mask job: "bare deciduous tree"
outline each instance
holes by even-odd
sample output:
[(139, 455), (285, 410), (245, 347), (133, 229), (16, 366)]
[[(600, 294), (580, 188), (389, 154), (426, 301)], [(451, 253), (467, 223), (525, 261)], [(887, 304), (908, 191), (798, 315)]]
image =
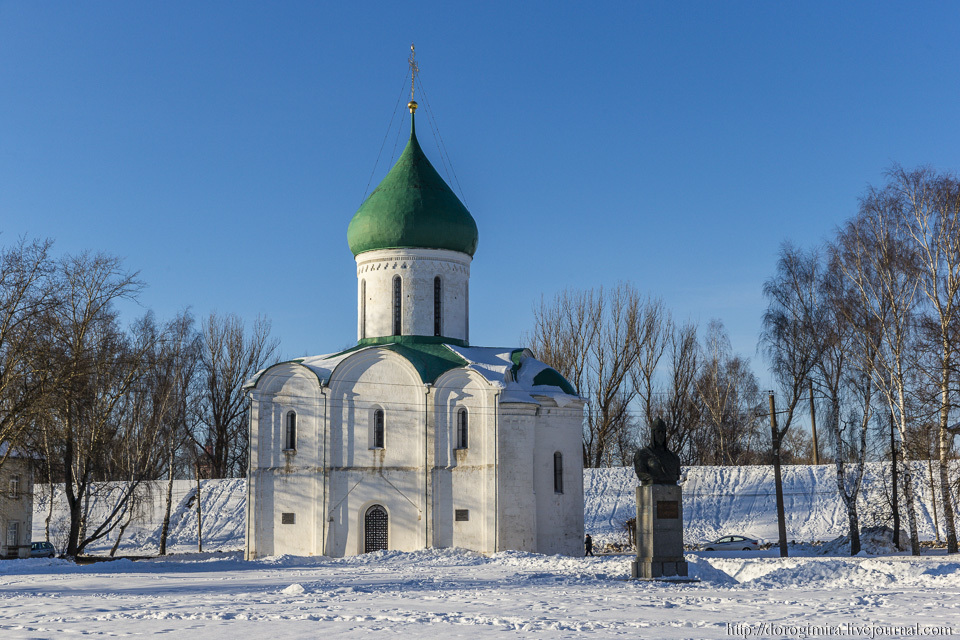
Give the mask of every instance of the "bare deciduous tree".
[[(906, 441), (912, 418), (909, 405), (910, 379), (914, 372), (910, 368), (911, 351), (916, 339), (916, 313), (918, 282), (916, 257), (908, 250), (904, 240), (905, 228), (899, 200), (891, 188), (879, 190), (871, 188), (862, 200), (859, 214), (841, 230), (837, 244), (840, 254), (839, 264), (853, 291), (857, 302), (870, 318), (870, 324), (856, 331), (857, 338), (867, 351), (877, 353), (873, 375), (874, 383), (885, 399), (896, 422), (902, 443)], [(920, 554), (911, 467), (907, 464), (902, 466), (903, 486), (913, 555)]]
[(626, 464), (635, 446), (634, 434), (637, 424), (631, 409), (636, 392), (629, 382), (641, 348), (638, 341), (650, 327), (644, 328), (644, 314), (649, 305), (644, 305), (637, 290), (629, 284), (620, 284), (615, 288), (584, 291), (563, 291), (550, 305), (543, 302), (535, 312), (535, 326), (531, 341), (538, 356), (568, 378), (588, 401), (583, 432), (583, 453), (585, 466), (595, 467), (613, 464)]
[(949, 553), (958, 553), (958, 545), (953, 507), (949, 487), (949, 461), (954, 432), (950, 427), (950, 415), (953, 402), (951, 395), (952, 371), (958, 350), (956, 328), (960, 322), (960, 184), (954, 176), (936, 174), (932, 169), (924, 168), (909, 172), (900, 167), (896, 167), (888, 173), (892, 188), (907, 222), (905, 240), (910, 243), (915, 256), (921, 290), (925, 298), (925, 309), (932, 339), (928, 343), (935, 354), (935, 365), (927, 370), (939, 400), (937, 449), (941, 490), (940, 499)]
[(686, 464), (694, 464), (692, 441), (701, 424), (701, 418), (704, 409), (703, 404), (696, 392), (696, 385), (700, 371), (700, 354), (696, 326), (692, 324), (678, 326), (671, 323), (669, 330), (669, 377), (661, 396), (655, 413), (662, 417), (667, 426), (668, 441)]
[(89, 500), (88, 491), (95, 480), (94, 471), (110, 456), (119, 413), (134, 382), (138, 379), (143, 346), (129, 343), (120, 329), (114, 304), (119, 299), (135, 297), (141, 287), (136, 275), (126, 272), (117, 258), (101, 254), (85, 253), (62, 259), (57, 276), (62, 301), (57, 308), (54, 341), (59, 351), (57, 355), (61, 382), (57, 390), (57, 400), (51, 405), (57, 437), (49, 442), (54, 450), (47, 455), (59, 459), (70, 516), (70, 525), (66, 555), (75, 557), (87, 544), (109, 533), (111, 520), (121, 513), (122, 505), (118, 504), (108, 519), (88, 534), (84, 517)]
[[(835, 245), (829, 249), (830, 257), (818, 275), (820, 299), (817, 309), (818, 319), (816, 336), (821, 346), (821, 356), (814, 373), (817, 385), (826, 395), (829, 407), (826, 422), (834, 444), (834, 456), (839, 494), (847, 509), (851, 556), (856, 554), (861, 550), (857, 501), (862, 481), (867, 452), (868, 426), (873, 415), (874, 380), (877, 338), (875, 334), (876, 324), (859, 303), (842, 271), (838, 261), (841, 255)], [(851, 439), (846, 438), (841, 417), (842, 405), (851, 404), (849, 424), (854, 427)], [(844, 396), (851, 396), (852, 402), (844, 402)]]
[(279, 343), (269, 337), (270, 323), (265, 318), (259, 317), (248, 334), (241, 319), (233, 314), (221, 315), (211, 314), (203, 325), (200, 374), (203, 378), (197, 403), (197, 423), (202, 431), (192, 434), (196, 445), (203, 451), (212, 477), (221, 478), (245, 473), (247, 456), (247, 404), (242, 385), (266, 364), (272, 362)]
[[(812, 370), (820, 360), (822, 346), (818, 340), (819, 333), (817, 307), (818, 296), (817, 257), (815, 253), (807, 253), (786, 243), (781, 249), (776, 274), (763, 285), (764, 294), (768, 301), (768, 307), (764, 314), (761, 342), (770, 361), (774, 377), (786, 402), (783, 418), (771, 416), (772, 449), (780, 526), (780, 556), (787, 556), (787, 540), (783, 525), (784, 511), (780, 471), (781, 457), (781, 444), (792, 424), (801, 402), (805, 397)], [(774, 405), (771, 394), (771, 412)]]
[(732, 353), (730, 342), (722, 323), (713, 319), (707, 327), (702, 348), (700, 372), (695, 385), (702, 408), (703, 431), (700, 435), (698, 461), (702, 464), (742, 464), (751, 462), (750, 457), (757, 449), (758, 431), (758, 419), (761, 414), (757, 381), (746, 360)]
[(51, 313), (57, 302), (53, 294), (51, 278), (54, 266), (49, 254), (52, 243), (20, 240), (18, 244), (0, 253), (0, 450), (5, 451), (0, 457), (0, 468), (14, 446), (21, 444), (20, 437), (51, 390), (57, 371), (51, 364), (46, 344), (50, 327)]
[(164, 512), (159, 545), (159, 555), (165, 555), (169, 531), (173, 493), (173, 482), (176, 474), (175, 465), (177, 455), (189, 438), (190, 392), (199, 365), (200, 349), (200, 337), (194, 328), (192, 315), (184, 311), (166, 325), (158, 361), (161, 365), (157, 378), (158, 394), (169, 399), (169, 409), (164, 417), (163, 426), (167, 463), (167, 481)]

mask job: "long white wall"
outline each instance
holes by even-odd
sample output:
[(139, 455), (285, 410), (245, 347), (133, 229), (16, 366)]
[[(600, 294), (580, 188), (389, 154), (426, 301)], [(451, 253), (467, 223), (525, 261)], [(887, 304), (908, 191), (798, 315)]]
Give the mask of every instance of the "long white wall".
[[(772, 467), (761, 466), (742, 467), (687, 467), (684, 495), (685, 542), (694, 543), (748, 527), (754, 535), (776, 539), (776, 522)], [(846, 533), (845, 511), (836, 491), (835, 469), (831, 465), (783, 467), (785, 492), (788, 503), (788, 538), (800, 541), (829, 540)], [(622, 526), (633, 510), (636, 479), (632, 468), (585, 469), (585, 529), (600, 541), (626, 536)], [(243, 479), (203, 480), (202, 509), (205, 550), (237, 550), (243, 548), (247, 482)], [(163, 511), (165, 483), (160, 482), (149, 485), (136, 520), (127, 530), (119, 554), (156, 554)], [(175, 482), (170, 544), (174, 552), (196, 551), (195, 481), (179, 480)], [(861, 515), (863, 527), (873, 524), (871, 513), (884, 513), (886, 499), (879, 462), (869, 466), (864, 483)], [(935, 538), (929, 480), (925, 463), (916, 463), (917, 516), (922, 540)], [(36, 485), (34, 497), (33, 540), (43, 540), (49, 495), (49, 485)], [(55, 537), (61, 534), (68, 518), (62, 489), (56, 491), (52, 529)], [(104, 490), (92, 500), (92, 523), (112, 505), (113, 494)], [(115, 540), (109, 535), (91, 549), (93, 553), (107, 553)]]

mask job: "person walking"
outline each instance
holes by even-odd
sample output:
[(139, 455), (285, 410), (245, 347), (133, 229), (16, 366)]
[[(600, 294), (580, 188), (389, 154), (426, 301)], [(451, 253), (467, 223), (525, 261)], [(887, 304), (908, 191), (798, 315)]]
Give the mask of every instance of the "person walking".
[(585, 556), (594, 556), (593, 551), (593, 543), (592, 538), (590, 534), (586, 534), (584, 543), (585, 545)]

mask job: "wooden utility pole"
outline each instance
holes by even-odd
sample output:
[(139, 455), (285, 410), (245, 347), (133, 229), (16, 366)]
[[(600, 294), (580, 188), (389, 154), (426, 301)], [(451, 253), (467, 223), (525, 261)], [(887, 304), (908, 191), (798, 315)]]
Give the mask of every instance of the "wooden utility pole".
[(810, 409), (813, 450), (813, 461), (814, 465), (820, 465), (815, 413), (815, 406), (813, 388), (813, 382), (811, 379), (809, 382)]
[(198, 552), (202, 553), (202, 522), (201, 499), (201, 475), (200, 471), (201, 467), (200, 462), (200, 457), (198, 454), (196, 467), (197, 489), (196, 496), (197, 504), (196, 508), (197, 514), (198, 542)]
[(779, 544), (781, 557), (788, 557), (788, 552), (785, 519), (785, 512), (780, 461), (780, 433), (777, 426), (774, 395), (772, 390), (769, 394), (769, 406), (772, 437), (773, 464), (774, 468)]
[(892, 505), (894, 532), (893, 536), (895, 545), (897, 550), (901, 550), (900, 543), (900, 517), (898, 503), (898, 481), (897, 458), (897, 451), (894, 428), (894, 417), (891, 410), (889, 419), (890, 437), (892, 472)]

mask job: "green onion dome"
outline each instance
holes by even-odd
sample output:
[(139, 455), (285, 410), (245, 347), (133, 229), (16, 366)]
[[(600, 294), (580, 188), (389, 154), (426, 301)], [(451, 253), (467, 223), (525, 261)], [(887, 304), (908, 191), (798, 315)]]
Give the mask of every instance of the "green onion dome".
[(473, 217), (427, 159), (417, 140), (412, 115), (410, 140), (397, 162), (352, 218), (347, 233), (349, 246), (354, 255), (373, 250), (403, 248), (444, 249), (474, 255), (478, 241), (478, 230)]

